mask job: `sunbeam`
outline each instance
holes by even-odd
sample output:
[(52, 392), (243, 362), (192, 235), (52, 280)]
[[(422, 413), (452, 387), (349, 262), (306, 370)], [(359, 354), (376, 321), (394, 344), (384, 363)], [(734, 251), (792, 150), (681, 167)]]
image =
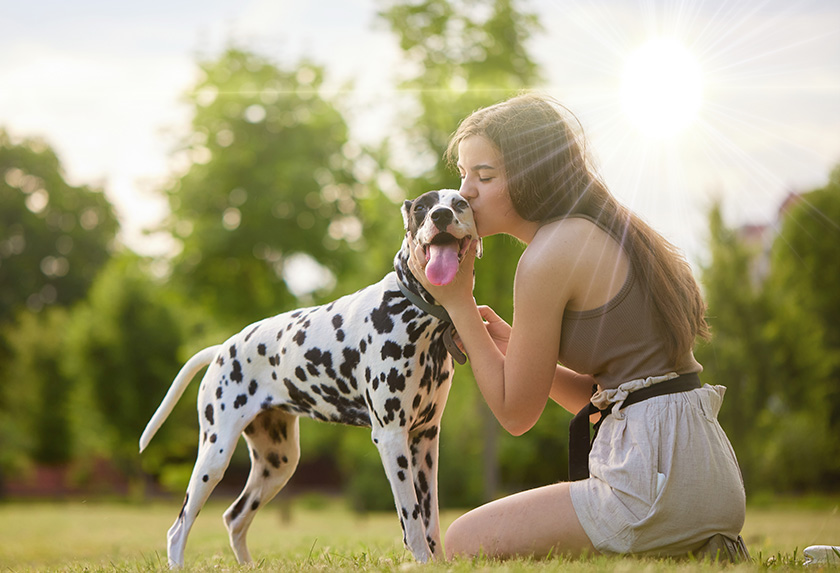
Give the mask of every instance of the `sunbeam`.
[[(548, 42), (552, 53), (562, 53), (587, 75), (587, 85), (567, 85), (562, 75), (555, 76), (549, 91), (579, 115), (605, 181), (619, 199), (640, 214), (694, 259), (703, 258), (708, 209), (719, 200), (729, 224), (772, 223), (783, 199), (792, 191), (807, 191), (824, 184), (833, 165), (840, 161), (840, 139), (829, 142), (831, 127), (840, 128), (840, 51), (836, 34), (839, 15), (820, 0), (786, 3), (774, 0), (747, 3), (686, 1), (654, 2), (645, 0), (629, 4), (583, 2), (568, 10), (555, 1), (550, 10), (559, 13), (549, 26), (558, 33)], [(811, 173), (810, 178), (794, 178), (791, 173)]]

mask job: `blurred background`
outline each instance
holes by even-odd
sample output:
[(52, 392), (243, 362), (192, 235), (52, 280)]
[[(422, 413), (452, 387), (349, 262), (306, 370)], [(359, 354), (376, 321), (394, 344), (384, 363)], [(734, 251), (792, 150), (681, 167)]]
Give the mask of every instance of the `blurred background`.
[[(144, 455), (137, 455), (139, 435), (186, 358), (257, 320), (299, 306), (325, 302), (376, 281), (389, 270), (403, 233), (398, 204), (431, 188), (458, 187), (458, 177), (440, 161), (449, 135), (469, 112), (530, 88), (548, 93), (565, 103), (578, 118), (593, 160), (612, 192), (685, 252), (704, 288), (715, 338), (696, 349), (705, 382), (729, 387), (720, 419), (738, 454), (750, 498), (807, 493), (837, 494), (840, 481), (840, 40), (840, 4), (832, 0), (783, 1), (451, 0), (198, 1), (129, 3), (45, 0), (4, 4), (0, 14), (0, 392), (0, 498), (126, 496), (132, 499), (183, 494), (196, 454), (195, 381)], [(466, 365), (458, 368), (442, 426), (440, 488), (443, 507), (469, 507), (501, 494), (566, 478), (568, 413), (550, 403), (537, 427), (518, 439), (504, 434), (484, 406)], [(318, 493), (344, 497), (360, 512), (394, 507), (369, 431), (303, 421), (301, 466), (283, 496)], [(510, 320), (512, 279), (521, 246), (509, 238), (491, 238), (477, 267), (476, 298)], [(231, 496), (245, 481), (249, 460), (242, 444), (218, 493)]]

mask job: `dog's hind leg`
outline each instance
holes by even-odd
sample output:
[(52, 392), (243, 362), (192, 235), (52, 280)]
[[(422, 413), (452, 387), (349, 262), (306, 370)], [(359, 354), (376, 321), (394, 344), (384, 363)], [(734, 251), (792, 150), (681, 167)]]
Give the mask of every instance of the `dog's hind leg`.
[(235, 434), (213, 434), (211, 438), (203, 441), (199, 447), (197, 459), (189, 483), (183, 506), (179, 515), (168, 532), (168, 554), (170, 567), (182, 567), (184, 563), (184, 552), (188, 535), (195, 520), (213, 490), (222, 478), (235, 448), (239, 436)]
[(251, 460), (251, 469), (245, 488), (237, 499), (224, 513), (224, 522), (228, 531), (231, 546), (239, 563), (249, 563), (251, 558), (246, 541), (247, 531), (258, 509), (268, 503), (286, 484), (296, 469), (300, 457), (299, 442), (299, 418), (276, 408), (262, 411), (245, 429), (244, 434), (249, 447)]

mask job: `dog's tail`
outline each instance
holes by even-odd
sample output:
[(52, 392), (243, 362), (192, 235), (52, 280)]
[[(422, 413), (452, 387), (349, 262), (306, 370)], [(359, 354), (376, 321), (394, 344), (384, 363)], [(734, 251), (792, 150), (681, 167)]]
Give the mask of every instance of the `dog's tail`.
[(220, 344), (200, 351), (187, 361), (177, 375), (160, 405), (148, 423), (140, 438), (139, 446), (141, 454), (167, 418), (193, 378), (200, 370), (211, 363), (217, 354)]

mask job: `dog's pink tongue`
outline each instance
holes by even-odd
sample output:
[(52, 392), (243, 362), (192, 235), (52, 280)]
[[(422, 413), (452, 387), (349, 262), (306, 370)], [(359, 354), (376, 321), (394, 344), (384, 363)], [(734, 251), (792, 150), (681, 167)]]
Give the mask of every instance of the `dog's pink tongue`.
[(431, 283), (437, 286), (449, 284), (454, 278), (458, 269), (458, 247), (457, 243), (446, 243), (448, 244), (429, 245), (429, 260), (425, 269), (426, 276)]

